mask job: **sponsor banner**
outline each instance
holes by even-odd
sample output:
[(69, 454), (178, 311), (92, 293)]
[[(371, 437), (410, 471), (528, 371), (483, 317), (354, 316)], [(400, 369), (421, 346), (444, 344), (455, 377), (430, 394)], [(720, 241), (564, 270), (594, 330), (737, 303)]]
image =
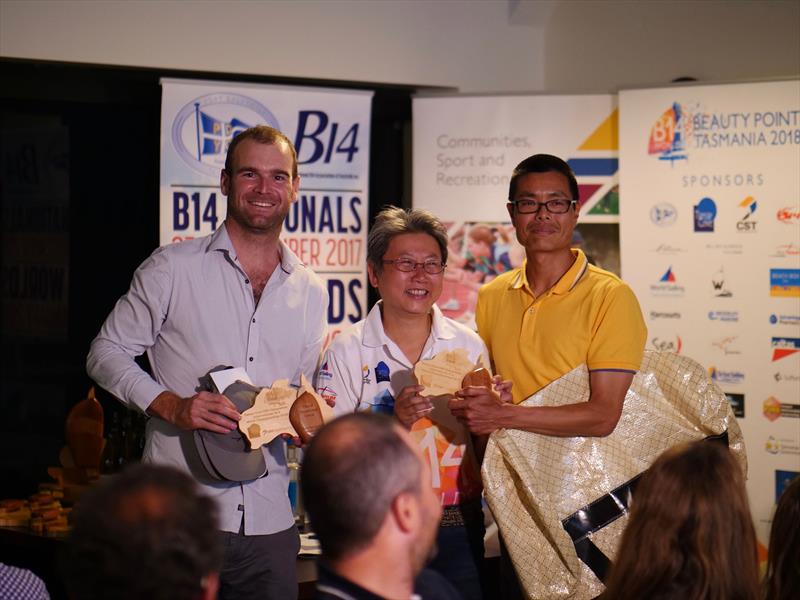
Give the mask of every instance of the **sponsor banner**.
[[(667, 88), (622, 91), (619, 98), (620, 180), (624, 210), (620, 226), (622, 276), (637, 294), (651, 329), (649, 346), (666, 347), (679, 329), (683, 353), (708, 367), (712, 380), (729, 394), (749, 448), (764, 448), (764, 452), (749, 452), (748, 492), (760, 541), (766, 543), (772, 505), (772, 474), (777, 467), (800, 471), (798, 440), (785, 440), (781, 434), (797, 425), (800, 364), (800, 169), (786, 167), (800, 164), (800, 80), (745, 84), (674, 86)], [(737, 395), (748, 398), (753, 409), (740, 411)], [(658, 313), (679, 313), (680, 321), (654, 316)]]
[(427, 208), (445, 221), (503, 222), (508, 220), (506, 206), (510, 176), (515, 166), (526, 157), (538, 153), (558, 155), (569, 163), (577, 177), (581, 206), (580, 223), (617, 223), (619, 219), (618, 151), (616, 95), (565, 96), (454, 96), (418, 97), (413, 99), (413, 205)]
[(330, 335), (366, 316), (366, 237), (368, 225), (368, 192), (371, 92), (164, 79), (162, 83), (161, 179), (160, 192), (160, 241), (162, 245), (207, 235), (223, 223), (226, 215), (226, 200), (219, 190), (220, 175), (230, 141), (240, 132), (254, 125), (267, 124), (280, 130), (293, 142), (297, 151), (300, 186), (298, 197), (284, 223), (282, 238), (296, 254), (326, 282), (330, 296), (328, 319), (332, 326)]

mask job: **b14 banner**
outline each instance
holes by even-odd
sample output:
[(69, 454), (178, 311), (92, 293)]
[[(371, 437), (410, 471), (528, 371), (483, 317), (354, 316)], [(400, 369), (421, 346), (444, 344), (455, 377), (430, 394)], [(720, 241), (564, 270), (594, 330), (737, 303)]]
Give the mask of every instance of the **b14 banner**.
[(284, 223), (282, 238), (293, 251), (326, 282), (330, 298), (328, 318), (332, 334), (366, 316), (366, 238), (368, 226), (369, 148), (372, 92), (164, 79), (162, 85), (161, 165), (160, 176), (160, 243), (164, 245), (209, 234), (222, 224), (226, 215), (226, 200), (219, 190), (220, 173), (224, 165), (228, 145), (235, 135), (252, 126), (266, 124), (283, 132), (295, 144), (300, 180), (299, 194)]
[(790, 479), (800, 473), (800, 190), (800, 81), (790, 81), (623, 91), (620, 95), (620, 174), (624, 200), (620, 229), (622, 274), (636, 292), (648, 323), (650, 348), (683, 353), (703, 363), (730, 400), (745, 437), (749, 465), (748, 491), (759, 540), (766, 544), (773, 506)]

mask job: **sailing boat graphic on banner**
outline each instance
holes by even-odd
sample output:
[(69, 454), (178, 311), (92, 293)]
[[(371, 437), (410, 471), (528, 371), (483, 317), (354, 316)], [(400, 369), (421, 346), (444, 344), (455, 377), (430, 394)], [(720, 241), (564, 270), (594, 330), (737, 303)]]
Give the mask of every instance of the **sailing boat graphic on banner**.
[(672, 163), (677, 160), (687, 160), (684, 132), (688, 130), (685, 123), (685, 116), (680, 104), (674, 101), (673, 106), (666, 110), (651, 128), (648, 149), (648, 155), (658, 155), (659, 160), (666, 160)]

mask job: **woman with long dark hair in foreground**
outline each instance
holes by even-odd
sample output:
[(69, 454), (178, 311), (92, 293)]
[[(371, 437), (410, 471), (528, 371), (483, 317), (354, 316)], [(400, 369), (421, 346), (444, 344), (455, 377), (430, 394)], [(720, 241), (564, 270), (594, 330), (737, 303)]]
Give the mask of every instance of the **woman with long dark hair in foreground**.
[(800, 476), (797, 476), (781, 495), (773, 520), (770, 535), (767, 570), (763, 586), (765, 600), (787, 600), (800, 598)]
[(674, 448), (661, 455), (643, 477), (634, 495), (630, 519), (622, 540), (603, 600), (645, 599), (716, 600), (755, 600), (759, 595), (756, 539), (749, 508), (742, 469), (726, 446), (711, 441), (700, 441)]

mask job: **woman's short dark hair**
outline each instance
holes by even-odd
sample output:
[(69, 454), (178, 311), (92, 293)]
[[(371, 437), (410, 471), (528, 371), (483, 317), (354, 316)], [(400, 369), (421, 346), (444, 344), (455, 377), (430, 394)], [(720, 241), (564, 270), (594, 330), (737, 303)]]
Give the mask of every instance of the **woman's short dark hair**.
[(439, 247), (442, 262), (446, 263), (448, 255), (448, 238), (446, 229), (440, 221), (429, 211), (422, 209), (404, 209), (397, 207), (391, 206), (385, 208), (378, 213), (369, 232), (367, 246), (367, 259), (377, 273), (382, 272), (383, 260), (391, 239), (398, 235), (409, 233), (424, 233), (433, 237)]

